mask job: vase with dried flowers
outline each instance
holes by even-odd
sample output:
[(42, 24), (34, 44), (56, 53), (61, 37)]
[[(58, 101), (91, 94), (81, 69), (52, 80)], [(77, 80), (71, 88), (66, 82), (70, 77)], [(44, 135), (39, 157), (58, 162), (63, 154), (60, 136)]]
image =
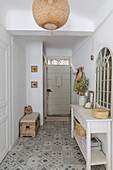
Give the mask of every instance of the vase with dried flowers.
[(89, 79), (87, 79), (85, 73), (83, 72), (82, 78), (80, 82), (76, 82), (76, 93), (79, 94), (79, 105), (84, 106), (86, 103), (86, 98), (85, 94), (88, 90), (89, 83)]

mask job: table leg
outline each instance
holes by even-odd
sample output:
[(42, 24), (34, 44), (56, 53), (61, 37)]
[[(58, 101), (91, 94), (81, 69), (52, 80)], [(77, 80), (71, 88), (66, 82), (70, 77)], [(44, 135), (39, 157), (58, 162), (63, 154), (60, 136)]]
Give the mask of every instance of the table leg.
[(74, 135), (74, 119), (73, 112), (73, 108), (71, 106), (71, 136), (73, 139)]
[(107, 139), (107, 149), (106, 156), (108, 164), (106, 166), (106, 170), (111, 170), (112, 169), (111, 160), (111, 124), (109, 121), (108, 126)]
[(86, 170), (91, 170), (91, 139), (90, 126), (90, 122), (88, 122), (87, 125), (87, 137), (86, 135), (87, 140), (86, 138), (87, 144), (87, 157), (86, 166)]

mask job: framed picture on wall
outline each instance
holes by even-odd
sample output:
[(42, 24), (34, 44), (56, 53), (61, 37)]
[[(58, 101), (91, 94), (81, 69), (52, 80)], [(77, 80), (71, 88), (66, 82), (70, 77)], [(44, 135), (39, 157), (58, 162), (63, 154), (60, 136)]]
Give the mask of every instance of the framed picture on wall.
[(31, 81), (31, 88), (38, 88), (38, 82), (36, 81)]
[(31, 72), (38, 72), (38, 66), (31, 66)]

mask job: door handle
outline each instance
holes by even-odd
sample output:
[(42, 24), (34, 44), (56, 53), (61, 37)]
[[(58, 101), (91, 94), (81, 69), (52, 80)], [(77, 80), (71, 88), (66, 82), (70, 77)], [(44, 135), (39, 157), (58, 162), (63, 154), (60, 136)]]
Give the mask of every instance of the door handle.
[(52, 90), (51, 89), (47, 89), (47, 92), (52, 92)]

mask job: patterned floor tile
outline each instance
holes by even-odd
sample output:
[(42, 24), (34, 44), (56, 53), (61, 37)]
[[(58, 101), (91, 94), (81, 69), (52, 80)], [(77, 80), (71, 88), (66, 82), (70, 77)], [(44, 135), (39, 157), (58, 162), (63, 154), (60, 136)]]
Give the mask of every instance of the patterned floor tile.
[[(46, 122), (44, 126), (39, 128), (36, 138), (25, 137), (18, 140), (16, 144), (12, 150), (7, 156), (0, 166), (0, 170), (85, 170), (85, 161), (81, 152), (77, 144), (76, 140), (71, 138), (71, 133), (70, 126), (71, 128), (70, 122), (67, 122), (61, 121), (59, 122)], [(92, 167), (92, 170), (105, 170), (105, 166), (95, 166), (97, 167)]]

